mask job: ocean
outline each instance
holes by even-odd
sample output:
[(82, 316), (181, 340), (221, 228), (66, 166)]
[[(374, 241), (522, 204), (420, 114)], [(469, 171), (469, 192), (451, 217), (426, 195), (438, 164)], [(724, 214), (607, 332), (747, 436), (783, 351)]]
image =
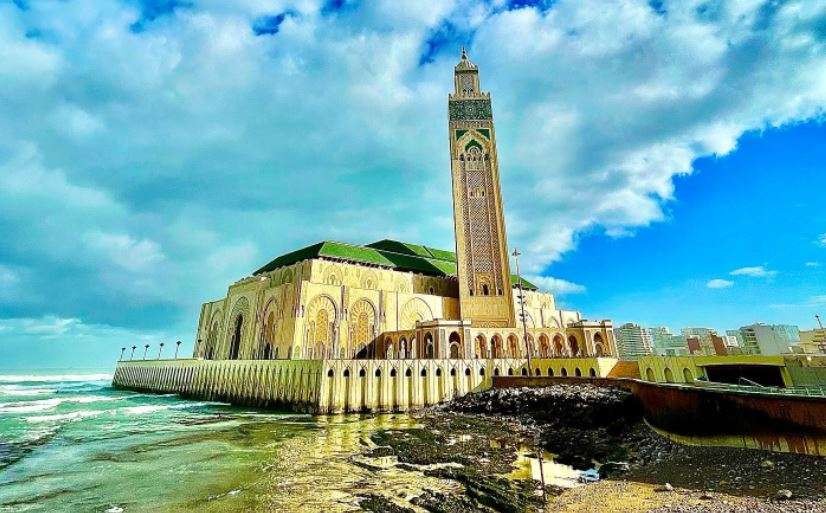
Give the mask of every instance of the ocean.
[(377, 429), (410, 427), (415, 421), (407, 415), (347, 415), (320, 417), (286, 412), (263, 412), (219, 403), (183, 400), (173, 395), (152, 395), (112, 389), (109, 374), (15, 375), (0, 375), (0, 512), (168, 512), (197, 510), (201, 512), (267, 511), (332, 512), (358, 511), (358, 495), (374, 492), (413, 495), (426, 488), (445, 489), (446, 483), (411, 472), (383, 472), (379, 481), (375, 474), (353, 463), (352, 456), (360, 451), (371, 432)]

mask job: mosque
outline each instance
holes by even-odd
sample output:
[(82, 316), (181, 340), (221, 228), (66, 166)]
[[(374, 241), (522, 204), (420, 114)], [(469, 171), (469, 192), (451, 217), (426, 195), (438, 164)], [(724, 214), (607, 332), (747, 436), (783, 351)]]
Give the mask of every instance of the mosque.
[(553, 295), (539, 290), (525, 279), (511, 274), (490, 93), (481, 91), (478, 68), (463, 51), (454, 73), (454, 92), (448, 96), (448, 125), (455, 232), (455, 252), (388, 239), (362, 245), (325, 241), (279, 256), (230, 286), (225, 297), (201, 305), (193, 359), (119, 361), (114, 386), (260, 405), (280, 405), (315, 412), (352, 411), (400, 411), (441, 401), (490, 386), (492, 375), (605, 376), (617, 363), (612, 323), (608, 320), (588, 321), (575, 311), (557, 309)]
[(539, 357), (602, 357), (616, 354), (611, 321), (587, 321), (577, 312), (556, 309), (554, 296), (511, 274), (499, 177), (499, 168), (490, 94), (480, 90), (478, 69), (464, 52), (455, 68), (454, 93), (449, 96), (448, 109), (456, 253), (388, 239), (360, 246), (327, 240), (280, 256), (230, 286), (226, 297), (202, 305), (194, 357), (209, 359), (476, 359)]

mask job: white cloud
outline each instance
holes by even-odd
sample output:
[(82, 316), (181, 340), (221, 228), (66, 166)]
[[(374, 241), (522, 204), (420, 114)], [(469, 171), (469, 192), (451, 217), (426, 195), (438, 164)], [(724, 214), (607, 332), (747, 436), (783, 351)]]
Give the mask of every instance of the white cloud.
[(808, 268), (817, 268), (821, 267), (822, 264), (820, 262), (816, 261), (808, 261), (803, 265)]
[(821, 246), (822, 247), (826, 247), (826, 233), (824, 233), (817, 237), (817, 244)]
[(777, 271), (767, 269), (763, 266), (749, 266), (736, 269), (730, 272), (730, 275), (735, 276), (744, 276), (761, 278), (765, 278), (772, 277), (777, 275)]
[(138, 240), (127, 234), (116, 234), (93, 231), (85, 235), (85, 240), (90, 248), (102, 254), (115, 265), (129, 271), (140, 271), (149, 269), (152, 265), (156, 265), (163, 261), (165, 257), (160, 247), (156, 242), (146, 239)]
[(721, 289), (728, 288), (732, 287), (734, 283), (733, 281), (717, 278), (709, 280), (706, 284), (706, 287), (712, 289)]
[(528, 276), (527, 279), (540, 288), (541, 290), (550, 292), (556, 295), (562, 295), (583, 293), (587, 290), (585, 286), (562, 279), (549, 276)]

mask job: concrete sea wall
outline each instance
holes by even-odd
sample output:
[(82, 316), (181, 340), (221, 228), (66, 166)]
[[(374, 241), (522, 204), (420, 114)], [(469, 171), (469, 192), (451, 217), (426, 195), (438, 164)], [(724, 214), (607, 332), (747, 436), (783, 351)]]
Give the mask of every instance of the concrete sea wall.
[(114, 387), (154, 393), (176, 393), (188, 397), (268, 408), (284, 408), (316, 413), (405, 411), (446, 401), (471, 392), (490, 388), (493, 376), (541, 375), (606, 376), (617, 361), (611, 358), (560, 358), (556, 359), (532, 359), (532, 373), (527, 368), (526, 359), (415, 359), (369, 360), (207, 360), (194, 359), (122, 361), (118, 363), (113, 380)]

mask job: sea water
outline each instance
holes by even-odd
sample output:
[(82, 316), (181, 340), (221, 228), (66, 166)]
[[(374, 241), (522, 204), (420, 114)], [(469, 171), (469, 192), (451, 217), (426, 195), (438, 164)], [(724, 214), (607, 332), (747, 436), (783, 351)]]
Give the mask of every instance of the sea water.
[(313, 417), (303, 414), (255, 411), (219, 403), (183, 400), (173, 395), (152, 395), (112, 389), (110, 374), (66, 374), (62, 375), (0, 375), (0, 511), (88, 512), (181, 511), (327, 511), (358, 511), (358, 495), (375, 492), (409, 497), (426, 488), (445, 489), (446, 483), (409, 472), (383, 472), (381, 477), (353, 463), (352, 455), (359, 453), (373, 431), (383, 428), (405, 428), (414, 423), (407, 415)]

